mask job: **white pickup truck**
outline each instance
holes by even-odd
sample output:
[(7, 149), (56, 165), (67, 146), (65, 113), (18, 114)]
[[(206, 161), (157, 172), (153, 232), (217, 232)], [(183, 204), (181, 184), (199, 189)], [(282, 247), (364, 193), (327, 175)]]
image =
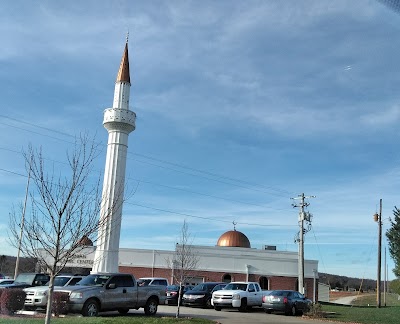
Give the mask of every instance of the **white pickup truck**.
[(262, 306), (263, 291), (260, 286), (257, 282), (232, 282), (227, 284), (224, 289), (213, 292), (211, 302), (215, 310), (219, 311), (223, 308), (236, 308), (240, 311), (245, 311), (253, 306)]
[(69, 294), (69, 311), (75, 313), (80, 313), (84, 316), (97, 316), (99, 312), (115, 310), (122, 314), (126, 313), (131, 309), (135, 309), (144, 308), (145, 315), (155, 315), (159, 304), (165, 304), (166, 294), (164, 286), (149, 286), (139, 287), (135, 279), (131, 274), (115, 273), (106, 273), (104, 274), (91, 274), (82, 279), (77, 285), (68, 287), (56, 287), (55, 291), (65, 292)]

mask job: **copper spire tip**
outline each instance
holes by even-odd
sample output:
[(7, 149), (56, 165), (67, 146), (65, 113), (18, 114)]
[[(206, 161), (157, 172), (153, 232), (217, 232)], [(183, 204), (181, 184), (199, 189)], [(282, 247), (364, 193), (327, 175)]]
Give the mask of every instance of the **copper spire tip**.
[(128, 34), (127, 37), (127, 43), (126, 41), (124, 52), (121, 61), (119, 70), (117, 76), (116, 82), (126, 82), (130, 83), (129, 61), (128, 52)]

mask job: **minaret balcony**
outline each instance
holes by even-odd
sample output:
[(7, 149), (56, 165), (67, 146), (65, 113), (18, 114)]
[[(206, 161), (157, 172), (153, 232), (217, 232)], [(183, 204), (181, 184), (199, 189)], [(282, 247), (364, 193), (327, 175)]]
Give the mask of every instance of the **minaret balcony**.
[(103, 123), (104, 127), (108, 130), (118, 130), (130, 133), (135, 129), (136, 114), (132, 111), (126, 109), (116, 108), (109, 108), (104, 110), (104, 116)]

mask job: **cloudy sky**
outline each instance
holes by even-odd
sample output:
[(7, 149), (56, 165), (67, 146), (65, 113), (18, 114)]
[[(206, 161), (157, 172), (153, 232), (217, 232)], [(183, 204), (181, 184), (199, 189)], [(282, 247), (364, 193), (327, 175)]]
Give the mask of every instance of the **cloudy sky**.
[[(379, 209), (379, 198), (383, 199), (383, 231), (387, 231), (394, 206), (400, 205), (400, 152), (398, 148), (400, 112), (400, 53), (400, 14), (378, 1), (279, 0), (261, 1), (46, 1), (34, 2), (7, 0), (1, 2), (0, 19), (1, 45), (0, 58), (0, 132), (2, 140), (0, 144), (0, 240), (3, 254), (17, 255), (7, 240), (8, 214), (24, 200), (27, 176), (21, 152), (31, 145), (36, 148), (42, 147), (51, 167), (57, 169), (64, 162), (74, 136), (86, 131), (101, 144), (102, 151), (96, 161), (94, 176), (103, 177), (107, 132), (102, 126), (103, 110), (112, 106), (115, 79), (128, 30), (132, 88), (130, 105), (137, 115), (137, 129), (130, 135), (126, 185), (130, 194), (124, 206), (120, 246), (127, 248), (173, 249), (184, 220), (188, 222), (194, 244), (214, 246), (221, 234), (235, 227), (248, 236), (253, 248), (276, 244), (278, 250), (298, 251), (294, 239), (298, 230), (298, 209), (292, 207), (293, 198), (302, 193), (317, 196), (308, 200), (308, 211), (313, 214), (312, 227), (305, 237), (305, 258), (319, 260), (319, 272), (376, 279), (378, 228), (372, 217)], [(389, 278), (393, 278), (393, 263), (389, 260)]]

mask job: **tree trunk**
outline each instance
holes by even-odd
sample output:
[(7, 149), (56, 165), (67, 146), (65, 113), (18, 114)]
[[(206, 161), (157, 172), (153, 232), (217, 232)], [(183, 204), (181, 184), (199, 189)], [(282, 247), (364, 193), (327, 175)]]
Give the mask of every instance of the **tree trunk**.
[(48, 294), (48, 298), (46, 311), (45, 324), (50, 324), (51, 319), (52, 315), (52, 305), (53, 301), (54, 283), (54, 278), (55, 278), (54, 274), (51, 274), (49, 283)]

